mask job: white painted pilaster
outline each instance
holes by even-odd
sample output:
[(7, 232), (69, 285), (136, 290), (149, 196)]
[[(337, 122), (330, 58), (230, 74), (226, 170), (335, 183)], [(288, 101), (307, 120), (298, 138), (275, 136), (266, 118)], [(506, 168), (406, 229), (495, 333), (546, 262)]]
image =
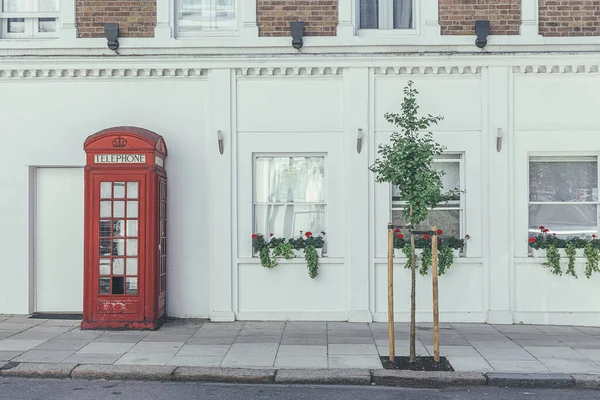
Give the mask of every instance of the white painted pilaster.
[(520, 35), (526, 37), (530, 38), (539, 36), (538, 15), (539, 13), (538, 0), (522, 0), (521, 5), (522, 10), (522, 15), (520, 29)]
[(438, 0), (429, 0), (420, 2), (420, 9), (423, 14), (423, 18), (421, 19), (423, 22), (423, 35), (427, 37), (437, 37), (441, 35), (441, 30), (439, 22), (439, 9)]
[[(490, 166), (488, 179), (490, 220), (489, 225), (489, 308), (488, 323), (513, 324), (513, 318), (510, 306), (511, 281), (510, 262), (513, 252), (510, 248), (510, 220), (509, 205), (510, 199), (508, 194), (512, 192), (509, 187), (509, 153), (507, 143), (511, 138), (512, 133), (509, 129), (509, 79), (510, 69), (506, 67), (489, 67), (487, 73), (487, 78), (483, 83), (487, 85), (488, 101), (488, 124), (484, 129), (483, 133), (489, 135), (488, 148), (483, 154), (487, 154)], [(501, 151), (497, 152), (497, 139), (499, 127), (502, 131)]]
[[(210, 174), (209, 197), (210, 209), (209, 220), (206, 226), (210, 226), (210, 236), (218, 239), (219, 246), (211, 246), (208, 255), (208, 260), (211, 270), (211, 293), (210, 318), (214, 321), (231, 321), (235, 319), (233, 309), (232, 298), (232, 276), (234, 252), (232, 246), (232, 192), (232, 176), (231, 159), (233, 154), (231, 124), (232, 115), (231, 108), (231, 69), (212, 69), (209, 78), (210, 101), (208, 107), (208, 116), (206, 140), (208, 159), (206, 164), (220, 173)], [(224, 149), (223, 154), (219, 154), (218, 137), (218, 129), (222, 132)], [(202, 225), (201, 221), (189, 222), (198, 224), (200, 230)]]
[(75, 0), (60, 0), (59, 7), (59, 39), (73, 39), (77, 37), (76, 21), (76, 17)]
[(174, 23), (175, 25), (174, 16), (175, 0), (157, 0), (156, 7), (157, 7), (156, 12), (157, 23), (155, 28), (154, 37), (158, 39), (169, 39), (174, 37)]
[[(352, 68), (344, 72), (345, 110), (345, 149), (344, 158), (345, 168), (344, 189), (345, 193), (344, 198), (353, 200), (345, 202), (347, 246), (350, 306), (348, 319), (352, 322), (372, 322), (372, 316), (369, 310), (369, 237), (370, 233), (369, 224), (369, 192), (361, 182), (366, 184), (370, 179), (368, 167), (369, 159), (368, 137), (369, 133), (368, 117), (369, 105), (369, 68)], [(357, 149), (358, 130), (362, 129), (362, 146), (360, 154)]]
[(350, 37), (355, 36), (356, 29), (357, 23), (357, 12), (356, 12), (358, 0), (341, 0), (338, 4), (338, 16), (337, 37)]
[(242, 22), (241, 31), (241, 36), (245, 38), (254, 38), (258, 37), (257, 14), (257, 0), (238, 0), (241, 7)]

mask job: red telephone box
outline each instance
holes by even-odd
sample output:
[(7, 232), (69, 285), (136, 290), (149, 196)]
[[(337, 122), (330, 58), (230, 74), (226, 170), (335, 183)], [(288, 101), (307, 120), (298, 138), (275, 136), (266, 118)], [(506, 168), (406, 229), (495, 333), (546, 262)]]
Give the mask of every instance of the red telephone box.
[(167, 179), (164, 167), (167, 150), (163, 137), (153, 132), (135, 127), (117, 127), (104, 130), (88, 137), (85, 142), (86, 160), (85, 172), (84, 305), (82, 329), (158, 329), (166, 319), (166, 219)]

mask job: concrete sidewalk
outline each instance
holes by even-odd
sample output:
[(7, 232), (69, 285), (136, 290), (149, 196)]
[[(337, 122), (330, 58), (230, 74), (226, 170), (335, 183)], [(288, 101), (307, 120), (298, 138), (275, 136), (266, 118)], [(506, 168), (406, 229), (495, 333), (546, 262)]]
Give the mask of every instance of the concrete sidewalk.
[[(8, 362), (17, 363), (120, 365), (185, 366), (270, 369), (358, 369), (374, 371), (382, 369), (379, 355), (388, 355), (387, 323), (307, 322), (247, 322), (215, 323), (199, 320), (172, 320), (157, 331), (83, 331), (78, 328), (81, 321), (32, 319), (25, 316), (4, 316), (0, 317), (0, 366)], [(494, 325), (481, 324), (443, 323), (440, 330), (441, 355), (446, 355), (457, 372), (479, 372), (600, 374), (600, 328), (560, 326)], [(417, 350), (419, 355), (431, 355), (433, 334), (430, 324), (419, 324)], [(408, 323), (396, 324), (396, 355), (408, 355)]]

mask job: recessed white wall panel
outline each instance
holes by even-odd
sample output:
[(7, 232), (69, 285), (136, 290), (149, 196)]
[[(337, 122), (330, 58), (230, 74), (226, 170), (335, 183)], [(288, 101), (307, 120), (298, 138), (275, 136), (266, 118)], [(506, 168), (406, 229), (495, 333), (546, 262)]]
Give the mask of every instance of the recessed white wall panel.
[(429, 114), (435, 116), (440, 115), (445, 118), (437, 125), (432, 126), (431, 130), (482, 130), (482, 100), (481, 93), (482, 87), (480, 74), (469, 77), (460, 77), (440, 76), (435, 78), (427, 77), (391, 76), (376, 76), (375, 83), (375, 130), (380, 131), (392, 131), (397, 128), (383, 117), (385, 113), (401, 113), (401, 107), (404, 97), (403, 90), (409, 80), (413, 80), (418, 91), (417, 100), (420, 110), (420, 115), (425, 116)]
[(341, 77), (298, 77), (290, 79), (286, 78), (241, 78), (238, 83), (237, 101), (238, 131), (274, 131), (278, 132), (315, 131), (341, 131), (343, 124), (342, 116), (343, 94)]
[(586, 73), (585, 74), (575, 75), (556, 74), (552, 75), (544, 74), (516, 74), (514, 80), (514, 124), (515, 130), (543, 131), (578, 130), (597, 130), (600, 123), (600, 96), (594, 95), (600, 92), (600, 75)]

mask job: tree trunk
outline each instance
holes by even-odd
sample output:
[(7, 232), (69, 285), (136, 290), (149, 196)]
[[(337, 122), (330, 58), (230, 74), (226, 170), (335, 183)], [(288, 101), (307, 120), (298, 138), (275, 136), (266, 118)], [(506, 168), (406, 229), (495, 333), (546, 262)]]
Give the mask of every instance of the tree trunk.
[[(410, 351), (409, 358), (410, 362), (414, 362), (416, 357), (416, 316), (415, 318), (416, 310), (416, 273), (415, 250), (415, 242), (413, 233), (411, 232), (411, 301), (411, 315), (410, 338)], [(410, 223), (412, 224), (413, 213), (412, 204), (410, 207)]]

